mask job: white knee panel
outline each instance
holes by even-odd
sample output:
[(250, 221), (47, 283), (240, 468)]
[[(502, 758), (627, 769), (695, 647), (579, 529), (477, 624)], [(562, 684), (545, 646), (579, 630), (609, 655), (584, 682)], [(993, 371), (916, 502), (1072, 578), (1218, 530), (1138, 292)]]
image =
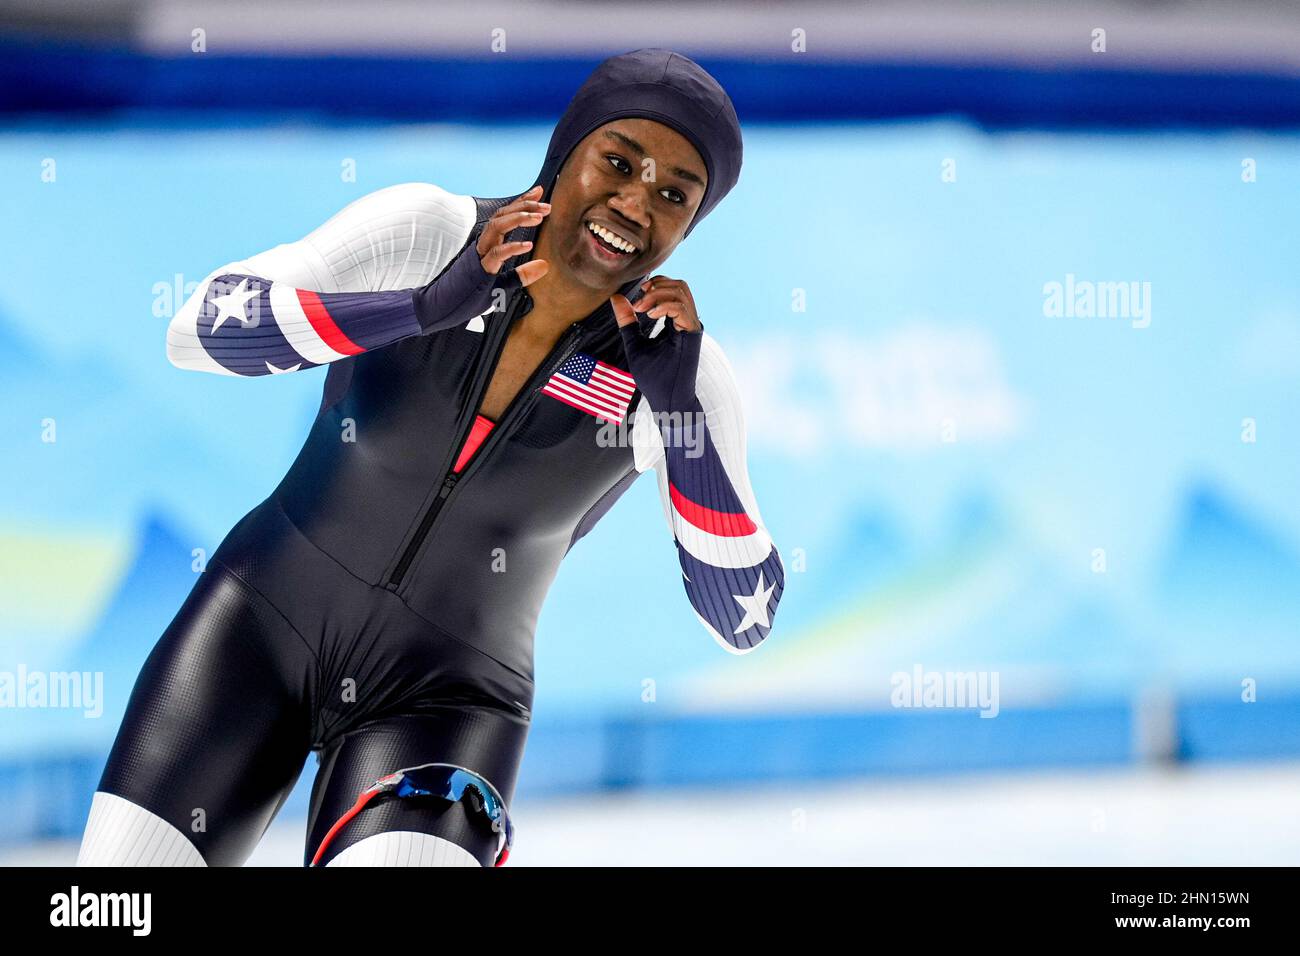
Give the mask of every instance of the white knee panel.
[(413, 831), (389, 831), (368, 837), (348, 847), (331, 859), (326, 865), (330, 867), (476, 867), (481, 865), (470, 852), (457, 844), (441, 837)]
[(184, 833), (157, 815), (117, 795), (98, 791), (94, 795), (76, 866), (165, 866), (203, 867), (207, 865), (198, 850)]

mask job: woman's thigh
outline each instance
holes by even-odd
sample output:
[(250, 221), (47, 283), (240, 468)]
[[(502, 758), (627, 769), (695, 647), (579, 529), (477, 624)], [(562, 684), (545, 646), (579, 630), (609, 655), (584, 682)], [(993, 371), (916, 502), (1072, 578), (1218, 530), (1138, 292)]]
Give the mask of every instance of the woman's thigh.
[[(149, 656), (138, 677), (98, 788), (154, 813), (188, 837), (208, 865), (241, 865), (247, 858), (298, 779), (313, 742), (313, 695), (317, 669), (314, 654), (296, 630), (256, 591), (224, 565), (212, 561)], [(94, 842), (102, 848), (114, 835), (99, 834)]]
[[(450, 703), (375, 720), (340, 737), (325, 748), (313, 790), (304, 860), (309, 863), (332, 826), (356, 803), (358, 796), (380, 777), (398, 770), (433, 762), (453, 764), (475, 772), (492, 784), (510, 808), (529, 725), (527, 720), (501, 709)], [(450, 802), (434, 797), (399, 798), (386, 794), (369, 803), (332, 837), (319, 863), (324, 866), (350, 846), (377, 834), (403, 831), (433, 835), (462, 847), (484, 866), (492, 866), (497, 855), (499, 837), (485, 818), (462, 802)]]

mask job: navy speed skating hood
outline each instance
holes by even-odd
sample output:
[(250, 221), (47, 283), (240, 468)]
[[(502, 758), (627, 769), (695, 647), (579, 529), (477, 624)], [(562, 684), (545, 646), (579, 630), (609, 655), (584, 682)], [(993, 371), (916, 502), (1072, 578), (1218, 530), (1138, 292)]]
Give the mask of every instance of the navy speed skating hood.
[(651, 119), (674, 129), (692, 143), (707, 166), (706, 192), (685, 236), (721, 201), (737, 182), (742, 164), (742, 139), (738, 118), (728, 94), (708, 72), (689, 58), (669, 50), (648, 48), (613, 56), (602, 62), (579, 88), (553, 131), (544, 165), (534, 184), (544, 186), (543, 202), (549, 200), (556, 176), (571, 151), (582, 139), (599, 127), (618, 118), (633, 117)]
[[(737, 183), (742, 163), (742, 139), (738, 119), (728, 94), (708, 72), (688, 58), (667, 49), (645, 48), (610, 57), (599, 64), (578, 89), (552, 133), (544, 163), (531, 188), (542, 187), (542, 201), (549, 201), (559, 172), (574, 148), (596, 129), (620, 117), (648, 118), (676, 130), (692, 144), (706, 165), (707, 182), (701, 202), (683, 234), (684, 239)], [(456, 260), (439, 278), (416, 294), (421, 316), (446, 316), (467, 307), (466, 302), (486, 308), (495, 289), (519, 290), (518, 267), (537, 255), (536, 245), (507, 260), (495, 279), (485, 275), (474, 256)], [(466, 241), (469, 247), (495, 213), (529, 191), (492, 199), (477, 197), (477, 228)], [(507, 241), (536, 241), (541, 228), (539, 224), (515, 227), (506, 234)], [(617, 291), (635, 303), (641, 295), (640, 286), (647, 274), (624, 283)], [(532, 298), (525, 295), (525, 315), (532, 307)], [(421, 318), (422, 327), (429, 331), (429, 322)], [(609, 311), (607, 302), (597, 312)], [(587, 320), (598, 321), (594, 312)]]

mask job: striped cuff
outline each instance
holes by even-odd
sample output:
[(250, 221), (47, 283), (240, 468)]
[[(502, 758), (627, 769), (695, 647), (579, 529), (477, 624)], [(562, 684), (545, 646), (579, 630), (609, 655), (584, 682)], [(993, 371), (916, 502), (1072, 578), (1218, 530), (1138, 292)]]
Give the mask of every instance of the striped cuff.
[(318, 293), (242, 274), (221, 274), (208, 282), (199, 308), (175, 319), (169, 331), (168, 354), (175, 365), (244, 376), (276, 374), (314, 367), (368, 351), (420, 333), (411, 291)]

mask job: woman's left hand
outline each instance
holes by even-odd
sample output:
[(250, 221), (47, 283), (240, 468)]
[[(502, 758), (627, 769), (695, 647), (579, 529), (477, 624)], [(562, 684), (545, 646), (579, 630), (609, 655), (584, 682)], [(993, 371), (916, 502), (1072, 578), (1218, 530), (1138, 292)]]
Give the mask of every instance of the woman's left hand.
[[(640, 287), (644, 293), (633, 306), (622, 294), (614, 294), (610, 300), (623, 342), (631, 375), (655, 412), (685, 412), (691, 410), (694, 402), (696, 377), (703, 329), (689, 288), (684, 281), (659, 275), (646, 280)], [(661, 332), (653, 338), (641, 331), (636, 312), (644, 312), (648, 319), (668, 318)]]
[(643, 294), (632, 307), (635, 312), (645, 312), (648, 318), (656, 319), (667, 315), (675, 329), (687, 332), (695, 332), (702, 329), (690, 289), (685, 281), (657, 274), (640, 285)]

